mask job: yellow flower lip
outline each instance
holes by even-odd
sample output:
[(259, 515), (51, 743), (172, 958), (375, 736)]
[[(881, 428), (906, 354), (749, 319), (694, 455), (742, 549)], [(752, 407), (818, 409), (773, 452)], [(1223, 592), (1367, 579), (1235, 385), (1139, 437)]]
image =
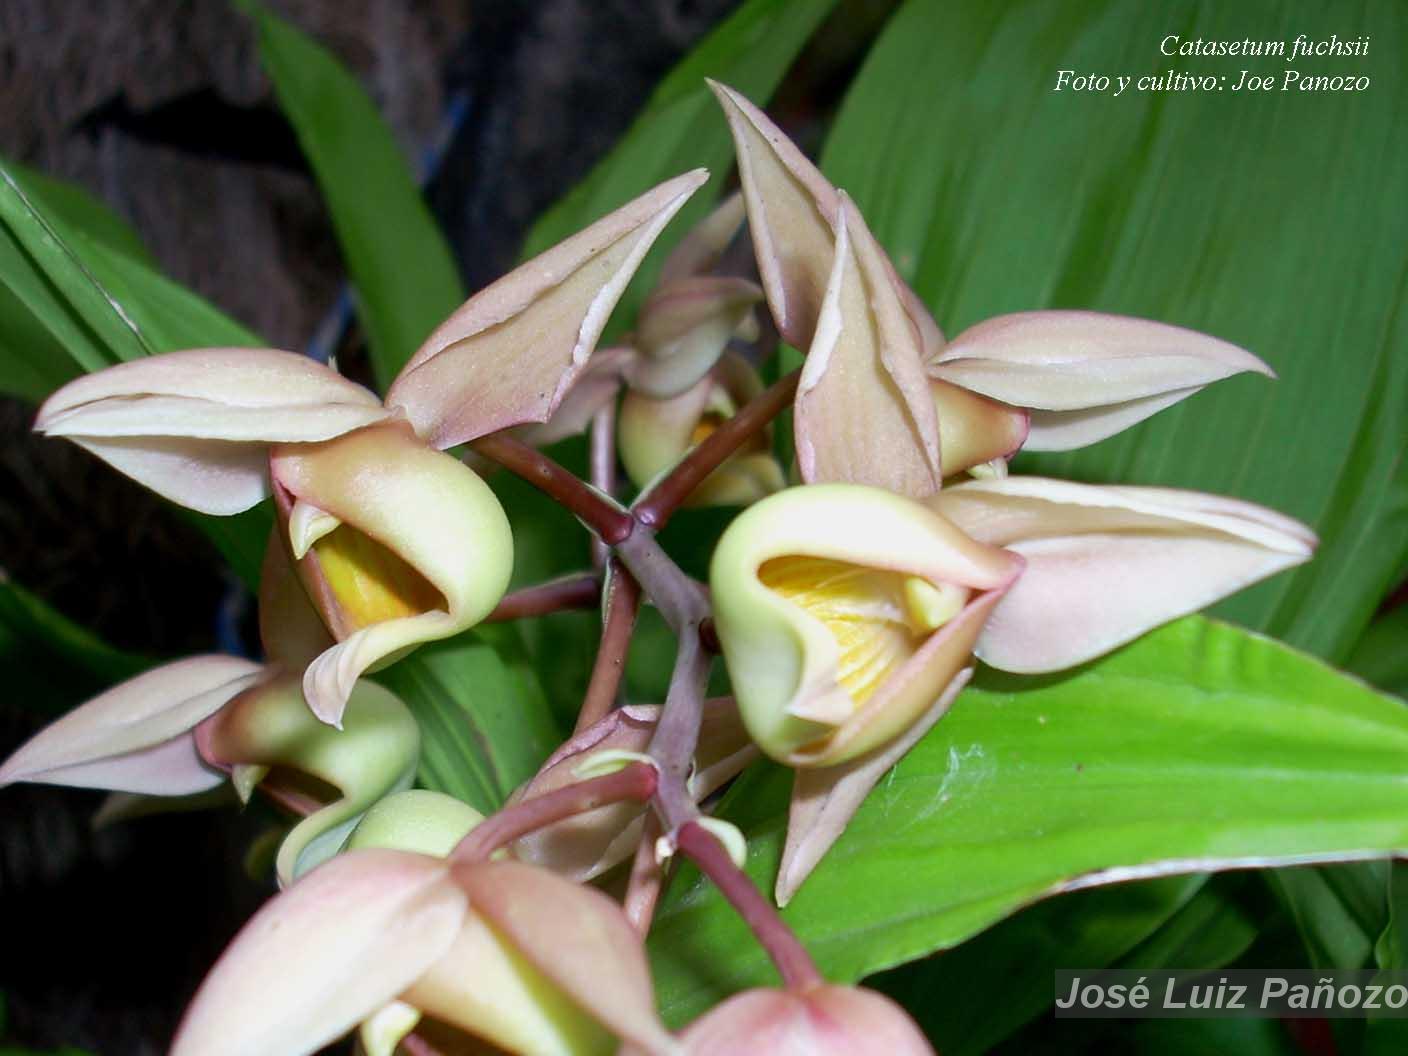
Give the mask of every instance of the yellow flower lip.
[(744, 720), (755, 741), (768, 755), (794, 766), (830, 766), (853, 759), (898, 736), (936, 700), (953, 677), (969, 663), (974, 642), (991, 608), (1020, 572), (1023, 559), (1000, 548), (976, 542), (920, 503), (879, 489), (845, 483), (791, 488), (760, 502), (738, 518), (720, 540), (711, 571), (716, 626)]

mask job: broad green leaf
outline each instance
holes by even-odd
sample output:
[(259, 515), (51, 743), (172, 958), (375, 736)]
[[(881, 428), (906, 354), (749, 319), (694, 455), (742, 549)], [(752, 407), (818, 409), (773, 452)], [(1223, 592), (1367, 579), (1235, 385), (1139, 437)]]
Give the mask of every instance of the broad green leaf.
[[(1202, 617), (1189, 617), (1147, 636), (1104, 660), (1062, 675), (1031, 678), (985, 672), (942, 722), (884, 779), (784, 914), (832, 979), (851, 980), (962, 941), (1029, 902), (1054, 893), (1123, 880), (1238, 867), (1362, 858), (1408, 850), (1408, 786), (1402, 779), (1404, 751), (1408, 751), (1408, 707), (1281, 644)], [(662, 907), (651, 943), (662, 1004), (674, 1018), (685, 1018), (729, 991), (773, 978), (766, 960), (719, 896), (691, 872), (680, 877)], [(742, 827), (750, 841), (749, 873), (770, 889), (780, 853), (790, 776), (779, 767), (758, 767), (734, 785), (719, 813)]]
[(284, 112), (293, 125), (323, 193), (357, 296), (358, 310), (367, 332), (375, 377), (383, 392), (431, 330), (454, 310), (465, 296), (448, 244), (424, 202), (411, 171), (390, 130), (357, 80), (322, 46), (252, 0), (242, 0), (257, 26), (260, 54)]
[(1204, 881), (1195, 874), (1084, 891), (1040, 902), (1001, 922), (954, 949), (874, 977), (865, 984), (888, 994), (907, 1007), (938, 1050), (948, 1056), (983, 1053), (1052, 1004), (1054, 971), (1074, 966), (1093, 969), (1106, 967), (1165, 922), (1180, 917)]
[[(1241, 496), (1280, 509), (1315, 526), (1324, 540), (1316, 562), (1228, 601), (1218, 612), (1331, 659), (1343, 660), (1408, 551), (1408, 358), (1401, 351), (1408, 341), (1408, 197), (1402, 193), (1408, 141), (1400, 132), (1408, 35), (1408, 8), (1362, 0), (1327, 6), (1314, 1), (1238, 3), (1042, 0), (995, 4), (909, 0), (887, 26), (852, 86), (826, 145), (822, 167), (857, 200), (871, 226), (950, 334), (995, 314), (1046, 307), (1087, 308), (1143, 316), (1203, 330), (1253, 350), (1280, 372), (1279, 382), (1247, 377), (1222, 382), (1130, 432), (1082, 452), (1023, 458), (1018, 470), (1085, 479), (1180, 486)], [(1240, 69), (1279, 78), (1290, 63), (1279, 57), (1168, 58), (1158, 44), (1170, 32), (1190, 41), (1325, 39), (1348, 28), (1373, 42), (1366, 57), (1296, 59), (1300, 74), (1363, 74), (1372, 86), (1361, 92), (1231, 91)], [(1171, 70), (1229, 77), (1222, 91), (1053, 92), (1060, 69), (1139, 77)]]
[(375, 677), (405, 701), (421, 724), (423, 739), (419, 778), (422, 786), (458, 797), (486, 814), (496, 810), (517, 786), (531, 777), (561, 739), (542, 690), (512, 627), (486, 624), (461, 636), (424, 646)]
[[(727, 172), (732, 163), (731, 141), (725, 122), (705, 84), (705, 78), (720, 79), (760, 102), (769, 99), (792, 62), (837, 0), (747, 0), (666, 76), (623, 138), (583, 181), (539, 219), (526, 238), (524, 257), (535, 255), (664, 179), (699, 166), (708, 167), (717, 177)], [(661, 257), (658, 251), (647, 260), (622, 299), (619, 314), (629, 318), (654, 279)], [(673, 229), (681, 231), (704, 215), (724, 183), (717, 178), (683, 207)]]
[(132, 677), (153, 664), (154, 660), (114, 648), (9, 579), (0, 577), (0, 676), (4, 681), (8, 698), (20, 707), (53, 717), (112, 684)]

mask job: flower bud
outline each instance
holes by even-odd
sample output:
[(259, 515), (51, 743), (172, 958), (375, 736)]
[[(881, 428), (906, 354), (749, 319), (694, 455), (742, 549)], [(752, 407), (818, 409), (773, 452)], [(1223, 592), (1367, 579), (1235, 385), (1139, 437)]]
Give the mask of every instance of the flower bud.
[(934, 1051), (906, 1011), (885, 996), (868, 989), (824, 984), (800, 991), (755, 989), (736, 994), (688, 1026), (681, 1034), (686, 1056), (721, 1056), (738, 1053), (804, 1053), (808, 1056), (931, 1056)]
[(310, 708), (324, 721), (336, 724), (352, 686), (364, 672), (394, 660), (420, 643), (447, 637), (472, 626), (490, 612), (507, 587), (512, 565), (512, 540), (508, 522), (493, 493), (474, 472), (454, 458), (426, 446), (401, 422), (353, 432), (323, 444), (276, 446), (271, 453), (270, 468), (280, 520), (304, 586), (337, 645), (321, 654), (304, 673), (304, 689)]
[(716, 627), (744, 722), (762, 751), (793, 766), (832, 766), (859, 757), (898, 736), (919, 719), (966, 664), (987, 614), (1020, 571), (1023, 561), (1014, 554), (975, 541), (917, 502), (874, 488), (836, 483), (792, 488), (762, 501), (738, 517), (722, 536), (710, 568)]
[[(678, 397), (660, 400), (630, 390), (622, 401), (618, 426), (618, 445), (623, 464), (631, 480), (642, 488), (675, 464), (764, 388), (754, 369), (737, 353), (725, 353), (710, 373)], [(702, 482), (689, 497), (686, 506), (746, 505), (784, 486), (782, 471), (771, 451), (771, 430), (763, 430)]]
[[(594, 878), (630, 856), (639, 842), (646, 808), (637, 802), (612, 803), (553, 824), (517, 839), (512, 848), (517, 857), (579, 882)], [(584, 761), (605, 751), (644, 752), (653, 736), (660, 709), (654, 706), (628, 705), (615, 710), (558, 748), (531, 780), (512, 795), (510, 803), (525, 801), (582, 779), (577, 769)], [(706, 700), (689, 786), (692, 797), (699, 802), (736, 775), (756, 756), (731, 697)]]

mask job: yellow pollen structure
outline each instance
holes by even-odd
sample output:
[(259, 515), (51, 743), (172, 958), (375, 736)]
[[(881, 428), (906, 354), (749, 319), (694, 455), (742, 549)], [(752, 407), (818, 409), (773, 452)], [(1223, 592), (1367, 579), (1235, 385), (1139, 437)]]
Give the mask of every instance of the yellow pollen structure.
[(323, 574), (337, 600), (341, 616), (348, 626), (335, 629), (339, 637), (369, 625), (446, 607), (443, 596), (429, 581), (390, 549), (349, 525), (343, 524), (313, 544), (313, 550), (319, 560)]
[(928, 635), (960, 611), (969, 592), (949, 584), (935, 585), (918, 577), (824, 558), (790, 556), (766, 560), (759, 569), (760, 582), (822, 622), (838, 644), (838, 679), (857, 705), (863, 704), (898, 666), (910, 658)]

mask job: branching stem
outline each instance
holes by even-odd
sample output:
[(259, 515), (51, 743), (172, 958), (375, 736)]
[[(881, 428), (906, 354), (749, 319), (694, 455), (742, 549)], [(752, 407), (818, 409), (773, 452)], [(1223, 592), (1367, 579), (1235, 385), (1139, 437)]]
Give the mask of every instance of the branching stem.
[(517, 439), (497, 432), (476, 440), (470, 445), (476, 452), (502, 466), (553, 498), (579, 519), (605, 543), (614, 545), (630, 535), (635, 523), (630, 513), (609, 497), (599, 492), (543, 453)]
[(681, 827), (676, 838), (678, 850), (692, 860), (719, 889), (746, 922), (777, 967), (786, 985), (796, 991), (820, 985), (824, 980), (805, 948), (783, 921), (771, 902), (760, 890), (749, 876), (736, 866), (718, 839), (696, 823), (690, 822)]
[(488, 817), (462, 839), (449, 856), (452, 861), (485, 861), (498, 849), (525, 835), (564, 819), (575, 816), (608, 804), (625, 800), (648, 801), (655, 792), (658, 784), (656, 768), (648, 763), (634, 762), (613, 773), (573, 783), (511, 805)]
[(632, 506), (636, 517), (641, 524), (658, 531), (693, 490), (746, 442), (766, 427), (793, 400), (800, 376), (799, 368), (785, 376), (747, 404), (687, 454), (671, 472)]
[(562, 577), (506, 594), (484, 622), (497, 622), (527, 617), (544, 615), (563, 610), (592, 608), (600, 602), (601, 578), (597, 573), (585, 572)]
[(641, 589), (634, 577), (622, 566), (618, 558), (611, 557), (602, 634), (588, 686), (574, 732), (580, 732), (605, 717), (615, 704), (625, 668), (626, 659), (634, 629), (641, 599)]

